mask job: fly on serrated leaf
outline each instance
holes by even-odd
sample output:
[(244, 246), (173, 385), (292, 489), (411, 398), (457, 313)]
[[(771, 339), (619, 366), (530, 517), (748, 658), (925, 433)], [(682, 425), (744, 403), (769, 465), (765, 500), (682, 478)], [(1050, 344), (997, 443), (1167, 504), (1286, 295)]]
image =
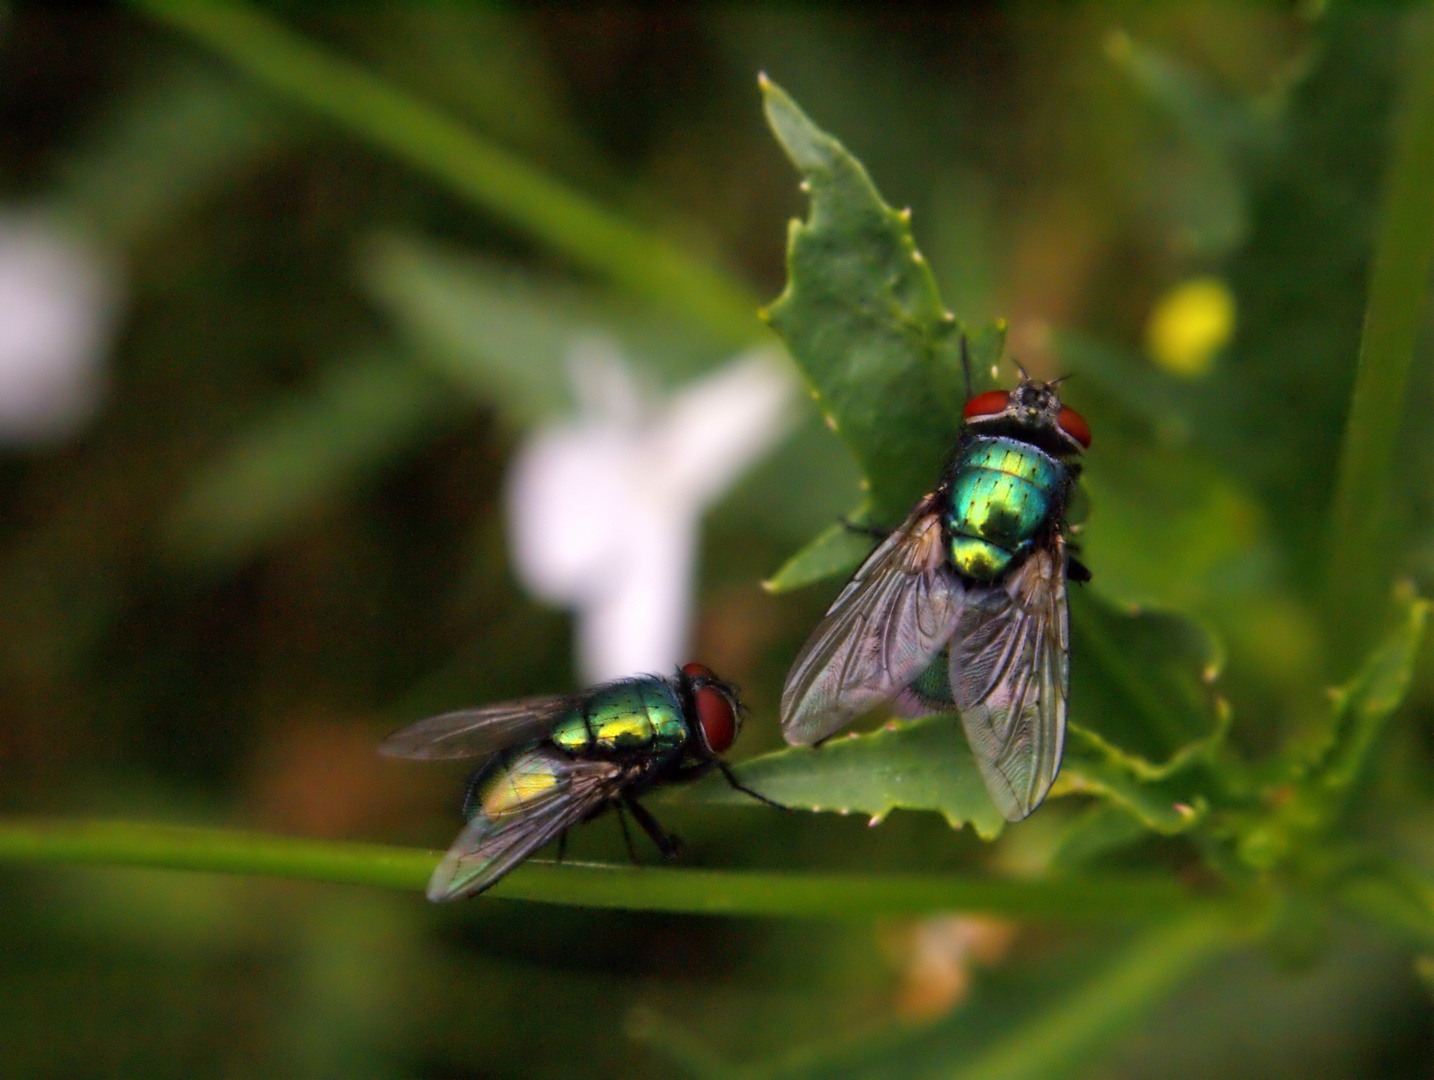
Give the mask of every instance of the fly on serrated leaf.
[(702, 664), (688, 663), (670, 677), (648, 675), (609, 682), (574, 695), (532, 698), (432, 717), (394, 733), (379, 746), (382, 754), (424, 760), (485, 758), (469, 785), (463, 811), (468, 822), (432, 875), (426, 895), (435, 902), (482, 893), (539, 848), (610, 807), (630, 813), (667, 859), (675, 856), (679, 844), (636, 799), (659, 784), (692, 780), (718, 768), (734, 788), (771, 805), (778, 805), (740, 784), (720, 757), (736, 739), (743, 710), (735, 689)]
[(1091, 444), (1090, 428), (1079, 414), (1061, 402), (1056, 383), (1041, 383), (1023, 374), (1014, 391), (991, 390), (968, 399), (959, 441), (940, 484), (866, 558), (805, 643), (787, 676), (780, 704), (783, 735), (793, 746), (817, 744), (864, 712), (895, 700), (911, 711), (958, 711), (990, 797), (1009, 821), (1024, 819), (1041, 803), (1054, 780), (1062, 757), (1068, 695), (1069, 637), (1066, 582), (1090, 577), (1067, 549), (1065, 511), (1080, 468), (1075, 459)]

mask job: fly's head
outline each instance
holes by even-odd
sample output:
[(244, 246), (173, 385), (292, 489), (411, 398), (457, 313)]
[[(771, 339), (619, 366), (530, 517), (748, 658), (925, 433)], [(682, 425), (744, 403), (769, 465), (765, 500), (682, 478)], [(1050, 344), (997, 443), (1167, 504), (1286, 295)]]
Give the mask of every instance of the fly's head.
[(1049, 383), (1033, 380), (1023, 372), (1021, 382), (1011, 391), (995, 390), (976, 395), (967, 402), (963, 413), (966, 429), (985, 434), (1010, 434), (1041, 446), (1059, 456), (1079, 454), (1090, 446), (1091, 436), (1088, 424), (1078, 412), (1062, 403), (1057, 390), (1060, 380)]

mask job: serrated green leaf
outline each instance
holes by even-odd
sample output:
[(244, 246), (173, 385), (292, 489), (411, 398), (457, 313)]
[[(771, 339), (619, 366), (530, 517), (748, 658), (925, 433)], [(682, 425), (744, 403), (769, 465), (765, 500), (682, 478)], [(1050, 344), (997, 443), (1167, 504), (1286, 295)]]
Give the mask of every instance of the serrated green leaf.
[[(960, 724), (953, 715), (940, 715), (909, 722), (890, 722), (878, 731), (833, 739), (819, 747), (780, 750), (744, 763), (735, 770), (742, 783), (786, 806), (810, 810), (860, 813), (879, 820), (895, 809), (939, 810), (954, 829), (969, 823), (985, 841), (1000, 835), (1005, 823), (986, 792)], [(686, 795), (707, 802), (728, 803), (751, 802), (750, 797), (731, 788), (719, 774), (681, 790)]]
[(1104, 746), (1083, 745), (1085, 733), (1072, 724), (1064, 762), (1050, 793), (1052, 797), (1068, 794), (1088, 794), (1103, 797), (1130, 814), (1145, 827), (1161, 834), (1170, 835), (1186, 831), (1201, 822), (1209, 805), (1199, 792), (1199, 774), (1184, 774), (1157, 780), (1145, 779), (1128, 766), (1128, 759), (1109, 754)]
[(1430, 609), (1430, 602), (1419, 599), (1407, 602), (1401, 623), (1373, 652), (1353, 679), (1333, 692), (1334, 705), (1327, 736), (1317, 751), (1312, 770), (1325, 790), (1335, 792), (1346, 790), (1358, 777), (1373, 745), (1388, 719), (1404, 700), (1412, 675), (1415, 659)]
[[(787, 288), (765, 313), (804, 373), (827, 420), (851, 450), (867, 479), (874, 520), (894, 526), (920, 496), (933, 487), (959, 430), (966, 389), (960, 352), (961, 326), (940, 300), (932, 274), (913, 239), (908, 213), (895, 211), (883, 201), (862, 165), (838, 141), (815, 126), (785, 92), (764, 78), (762, 84), (768, 121), (788, 155), (801, 172), (812, 199), (808, 221), (791, 223), (789, 231)], [(1005, 327), (997, 325), (973, 337), (972, 370), (985, 376), (999, 351)]]

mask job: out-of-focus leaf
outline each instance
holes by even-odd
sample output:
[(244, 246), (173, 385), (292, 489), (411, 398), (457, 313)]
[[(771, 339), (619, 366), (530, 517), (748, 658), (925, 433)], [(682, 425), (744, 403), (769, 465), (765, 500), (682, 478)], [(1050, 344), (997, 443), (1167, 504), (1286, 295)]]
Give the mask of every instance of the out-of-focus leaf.
[(1237, 484), (1188, 453), (1144, 443), (1132, 454), (1108, 440), (1088, 456), (1082, 480), (1089, 493), (1092, 509), (1081, 530), (1082, 558), (1094, 573), (1103, 593), (1130, 603), (1153, 603), (1180, 609), (1192, 607), (1210, 595), (1212, 578), (1234, 566), (1271, 559), (1271, 542), (1260, 509)]
[[(744, 763), (735, 771), (744, 784), (784, 805), (819, 811), (857, 812), (879, 820), (896, 808), (938, 810), (954, 828), (969, 823), (983, 839), (992, 840), (1003, 830), (1004, 820), (988, 796), (958, 720), (952, 715), (938, 715), (911, 722), (890, 722), (878, 731), (833, 739), (816, 748), (796, 748), (777, 751)], [(704, 801), (724, 803), (752, 802), (750, 797), (731, 788), (719, 774), (679, 791)]]
[[(1408, 58), (1399, 127), (1387, 173), (1354, 384), (1344, 429), (1326, 553), (1326, 584), (1340, 616), (1362, 631), (1388, 583), (1378, 571), (1395, 563), (1389, 557), (1391, 484), (1399, 470), (1395, 458), (1409, 373), (1417, 340), (1427, 317), (1429, 275), (1434, 256), (1434, 217), (1429, 208), (1429, 191), (1434, 188), (1434, 33), (1427, 23), (1417, 28), (1418, 48)], [(1348, 563), (1352, 553), (1359, 552), (1368, 571), (1350, 573)]]
[(237, 185), (245, 165), (256, 165), (279, 150), (296, 126), (248, 84), (191, 61), (174, 65), (124, 99), (92, 144), (70, 158), (63, 172), (61, 201), (106, 241), (127, 247), (141, 244), (175, 220), (210, 188)]
[(1277, 121), (1282, 98), (1306, 69), (1303, 63), (1290, 64), (1268, 98), (1244, 101), (1221, 95), (1201, 75), (1165, 52), (1117, 32), (1107, 42), (1107, 54), (1155, 104), (1176, 121), (1185, 137), (1197, 146), (1226, 155), (1246, 150), (1269, 150), (1278, 136)]
[(594, 291), (556, 284), (412, 237), (389, 234), (375, 240), (362, 263), (362, 280), (370, 296), (394, 318), (425, 359), (480, 401), (494, 405), (518, 422), (530, 422), (566, 408), (571, 403), (566, 363), (576, 338), (613, 334), (642, 361), (643, 370), (672, 379), (706, 368), (726, 355), (663, 318), (634, 311)]
[(569, 291), (540, 288), (529, 277), (407, 237), (388, 235), (375, 240), (362, 263), (362, 281), (370, 297), (389, 313), (417, 347), (420, 355), (477, 400), (497, 406), (520, 420), (532, 420), (559, 411), (571, 403), (564, 363), (574, 333), (585, 324), (578, 297)]
[(1325, 790), (1336, 793), (1345, 790), (1358, 778), (1373, 746), (1388, 719), (1405, 698), (1431, 605), (1427, 600), (1415, 599), (1407, 602), (1400, 625), (1369, 655), (1362, 667), (1349, 682), (1333, 691), (1333, 708), (1327, 731), (1313, 756), (1311, 771)]
[(1089, 744), (1142, 780), (1160, 780), (1211, 749), (1222, 738), (1228, 723), (1228, 711), (1215, 695), (1211, 686), (1223, 666), (1224, 656), (1214, 636), (1193, 620), (1169, 612), (1133, 610), (1124, 613), (1079, 587), (1071, 595), (1072, 654), (1070, 714), (1073, 723), (1088, 733)]
[(1103, 801), (1092, 805), (1074, 820), (1062, 834), (1050, 861), (1055, 869), (1081, 868), (1109, 853), (1117, 850), (1148, 836), (1150, 827), (1124, 807)]
[[(960, 352), (961, 326), (940, 300), (931, 272), (912, 239), (908, 214), (894, 210), (883, 201), (860, 162), (835, 139), (816, 127), (779, 86), (762, 80), (767, 118), (812, 196), (810, 219), (792, 223), (789, 231), (787, 288), (765, 313), (803, 371), (828, 422), (850, 448), (866, 478), (875, 521), (895, 526), (918, 497), (934, 487), (959, 430), (966, 389)], [(998, 356), (1004, 328), (997, 326), (972, 339), (972, 367), (984, 377)]]
[(758, 334), (752, 301), (741, 283), (705, 262), (693, 258), (664, 237), (611, 212), (553, 176), (491, 142), (405, 91), (292, 32), (256, 7), (241, 3), (195, 4), (165, 0), (138, 0), (138, 5), (153, 17), (193, 36), (258, 81), (334, 121), (566, 257), (687, 320), (732, 349), (749, 344)]
[(419, 366), (382, 355), (356, 357), (332, 366), (311, 386), (282, 401), (196, 477), (161, 526), (164, 545), (181, 560), (213, 569), (232, 568), (278, 537), (315, 508), (353, 489), (412, 445), (455, 421), (464, 403), (445, 382)]

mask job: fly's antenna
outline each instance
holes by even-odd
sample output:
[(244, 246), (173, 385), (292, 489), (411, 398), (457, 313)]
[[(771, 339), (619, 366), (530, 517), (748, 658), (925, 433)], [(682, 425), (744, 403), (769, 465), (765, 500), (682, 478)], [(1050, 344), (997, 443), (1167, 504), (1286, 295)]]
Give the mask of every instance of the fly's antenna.
[(1051, 388), (1056, 388), (1066, 381), (1075, 376), (1076, 372), (1070, 372), (1048, 382), (1047, 386)]
[(960, 348), (962, 363), (966, 386), (966, 398), (968, 402), (974, 397), (968, 337), (963, 330), (960, 336)]
[(1031, 378), (1026, 370), (1016, 358), (1012, 355), (1011, 360), (1021, 376), (1023, 382), (1032, 382)]

